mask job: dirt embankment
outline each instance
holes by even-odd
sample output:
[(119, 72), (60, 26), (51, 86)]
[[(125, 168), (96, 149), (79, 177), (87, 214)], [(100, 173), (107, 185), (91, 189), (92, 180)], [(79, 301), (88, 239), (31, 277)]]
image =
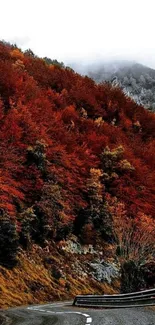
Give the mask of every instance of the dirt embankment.
[(18, 264), (13, 270), (9, 270), (1, 266), (0, 269), (0, 306), (2, 309), (14, 306), (33, 304), (37, 304), (50, 301), (55, 301), (74, 298), (73, 297), (78, 294), (94, 294), (113, 293), (119, 290), (119, 280), (115, 278), (112, 284), (108, 284), (107, 282), (100, 282), (95, 279), (91, 273), (89, 266), (96, 256), (96, 252), (91, 254), (88, 251), (81, 254), (70, 253), (55, 245), (46, 247), (44, 249), (36, 245), (32, 245), (31, 251), (27, 252), (21, 251), (19, 255)]

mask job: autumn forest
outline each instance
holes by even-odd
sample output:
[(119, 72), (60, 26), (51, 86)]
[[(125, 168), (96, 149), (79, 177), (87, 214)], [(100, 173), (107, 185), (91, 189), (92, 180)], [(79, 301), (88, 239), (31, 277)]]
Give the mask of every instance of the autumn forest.
[[(74, 235), (83, 244), (95, 246), (99, 244), (105, 247), (112, 246), (121, 266), (121, 277), (120, 290), (124, 292), (145, 288), (152, 288), (155, 283), (155, 231), (154, 227), (155, 205), (155, 114), (150, 112), (138, 105), (128, 97), (116, 86), (112, 86), (108, 82), (97, 84), (90, 78), (81, 76), (68, 67), (57, 62), (37, 57), (30, 49), (24, 53), (15, 46), (1, 42), (0, 47), (0, 266), (0, 272), (15, 272), (20, 262), (20, 254), (30, 254), (32, 247), (39, 247), (43, 249), (48, 246), (54, 255), (55, 246)], [(130, 278), (131, 269), (134, 276)]]

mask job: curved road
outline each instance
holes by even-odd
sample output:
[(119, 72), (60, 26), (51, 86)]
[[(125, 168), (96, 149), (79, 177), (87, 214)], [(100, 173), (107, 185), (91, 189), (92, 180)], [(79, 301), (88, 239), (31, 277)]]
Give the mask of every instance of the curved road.
[(1, 322), (0, 320), (0, 324), (25, 325), (50, 325), (54, 324), (59, 325), (155, 325), (155, 310), (140, 307), (138, 308), (109, 309), (86, 309), (82, 308), (72, 307), (72, 302), (68, 303), (57, 303), (27, 307), (13, 308), (1, 313), (2, 316), (5, 316), (5, 321)]

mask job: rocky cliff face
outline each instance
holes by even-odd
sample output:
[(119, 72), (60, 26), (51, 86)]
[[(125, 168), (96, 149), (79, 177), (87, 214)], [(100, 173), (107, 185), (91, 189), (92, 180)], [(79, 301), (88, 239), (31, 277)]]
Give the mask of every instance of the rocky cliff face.
[(99, 259), (100, 260), (94, 260), (94, 261), (90, 263), (90, 265), (93, 271), (92, 272), (93, 277), (97, 280), (101, 282), (106, 282), (109, 284), (111, 284), (114, 279), (118, 279), (120, 274), (119, 273), (119, 265), (113, 262), (109, 263)]
[(103, 247), (99, 245), (95, 248), (92, 244), (86, 245), (81, 245), (76, 237), (74, 237), (74, 240), (69, 240), (63, 243), (62, 249), (66, 252), (71, 254), (75, 259), (73, 266), (75, 274), (77, 274), (81, 276), (93, 278), (95, 280), (101, 283), (108, 284), (112, 284), (114, 280), (119, 279), (120, 277), (120, 266), (118, 262), (112, 255), (108, 257), (106, 256), (105, 255)]

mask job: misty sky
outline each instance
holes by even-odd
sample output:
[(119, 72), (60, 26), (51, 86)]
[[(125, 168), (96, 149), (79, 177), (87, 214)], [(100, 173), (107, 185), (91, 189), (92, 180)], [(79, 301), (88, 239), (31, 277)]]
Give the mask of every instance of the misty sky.
[(58, 0), (0, 0), (0, 38), (10, 42), (15, 43), (24, 50), (30, 47), (34, 53), (42, 57), (46, 56), (55, 59), (55, 58), (66, 63), (75, 61), (86, 62), (97, 62), (103, 59), (119, 59), (119, 58), (136, 60), (142, 63), (155, 68), (155, 0)]

